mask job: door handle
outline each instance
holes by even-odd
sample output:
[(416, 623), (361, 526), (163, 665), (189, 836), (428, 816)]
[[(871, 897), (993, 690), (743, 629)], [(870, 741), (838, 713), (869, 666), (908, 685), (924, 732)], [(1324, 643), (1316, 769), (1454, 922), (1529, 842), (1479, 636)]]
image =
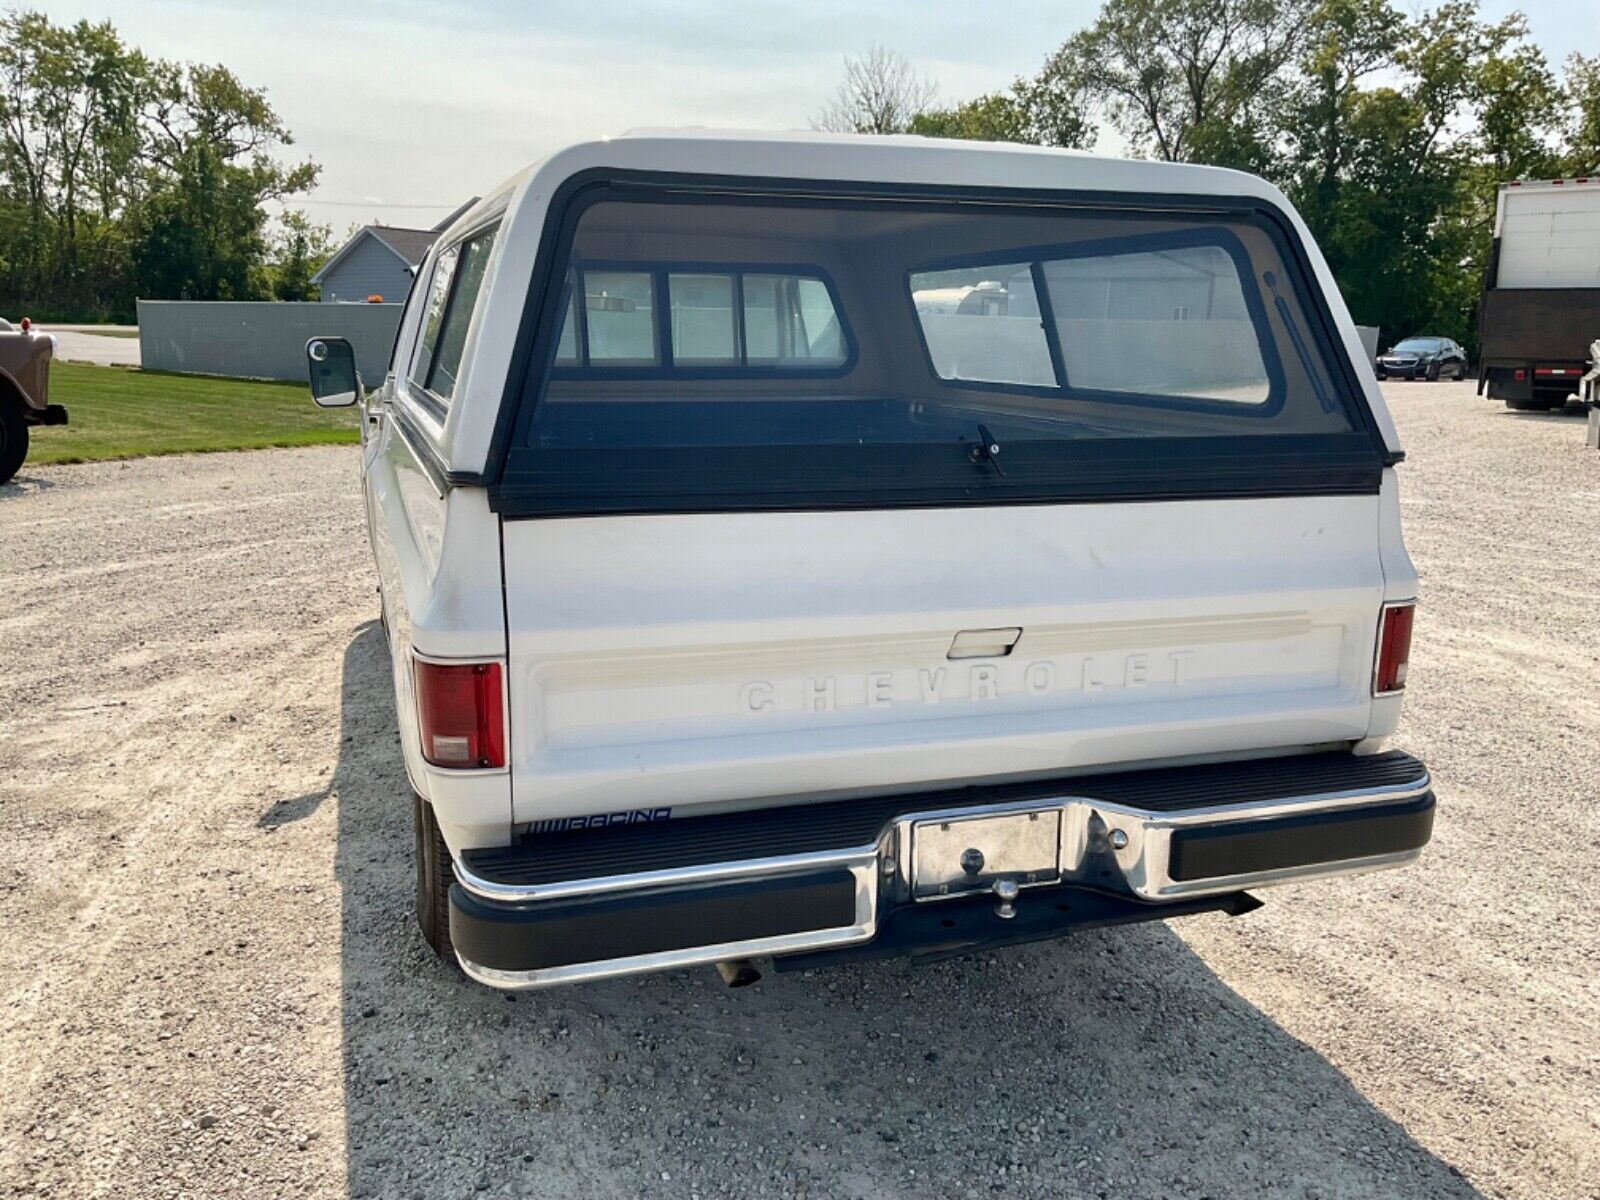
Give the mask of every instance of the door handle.
[(983, 657), (1002, 657), (1010, 654), (1020, 638), (1022, 630), (1019, 626), (991, 629), (966, 630), (956, 633), (946, 657), (952, 660)]

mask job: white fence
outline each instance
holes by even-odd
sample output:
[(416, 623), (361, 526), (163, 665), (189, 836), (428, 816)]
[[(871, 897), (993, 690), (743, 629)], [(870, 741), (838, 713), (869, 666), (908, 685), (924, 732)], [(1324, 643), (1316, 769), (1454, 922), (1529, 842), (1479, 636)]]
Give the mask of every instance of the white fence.
[(328, 304), (309, 302), (138, 301), (138, 321), (141, 358), (143, 369), (234, 377), (298, 380), (307, 379), (305, 344), (313, 336), (339, 336), (350, 340), (364, 383), (376, 387), (386, 373), (402, 308), (400, 304)]

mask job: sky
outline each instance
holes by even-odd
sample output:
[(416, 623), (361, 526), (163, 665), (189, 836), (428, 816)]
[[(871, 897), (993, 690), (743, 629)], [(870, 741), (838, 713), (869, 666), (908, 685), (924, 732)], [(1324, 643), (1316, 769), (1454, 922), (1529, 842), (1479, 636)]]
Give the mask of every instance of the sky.
[[(292, 203), (339, 233), (367, 221), (426, 228), (468, 199), (564, 144), (642, 126), (697, 125), (749, 129), (801, 129), (833, 95), (845, 57), (877, 42), (902, 54), (939, 85), (938, 100), (950, 104), (999, 87), (1038, 68), (1046, 54), (1092, 18), (1100, 0), (957, 0), (777, 3), (772, 0), (554, 3), (532, 0), (26, 0), (18, 6), (37, 5), (55, 21), (110, 20), (129, 42), (155, 57), (226, 65), (251, 86), (263, 87), (296, 140), (290, 153), (322, 166), (314, 192)], [(1554, 64), (1571, 51), (1600, 52), (1600, 3), (1590, 0), (1482, 0), (1486, 19), (1519, 8), (1527, 14), (1534, 37)]]

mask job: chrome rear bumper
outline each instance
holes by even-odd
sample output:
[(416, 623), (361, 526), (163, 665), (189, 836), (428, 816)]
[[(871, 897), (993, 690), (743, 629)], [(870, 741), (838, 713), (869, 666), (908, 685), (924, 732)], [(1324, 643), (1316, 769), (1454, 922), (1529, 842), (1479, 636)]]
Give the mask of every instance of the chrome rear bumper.
[(917, 830), (931, 824), (960, 839), (962, 823), (1023, 815), (1040, 822), (1048, 850), (1020, 869), (992, 877), (1020, 911), (1038, 894), (1086, 890), (1125, 901), (1123, 919), (1161, 919), (1208, 897), (1226, 897), (1270, 884), (1392, 868), (1416, 859), (1431, 833), (1434, 803), (1429, 777), (1420, 763), (1397, 756), (1413, 766), (1380, 783), (1218, 803), (1217, 773), (1197, 776), (1194, 804), (1150, 806), (1091, 795), (1049, 794), (899, 810), (857, 844), (767, 856), (747, 856), (679, 865), (617, 870), (586, 877), (519, 879), (515, 870), (490, 871), (471, 852), (457, 857), (451, 899), (451, 933), (464, 972), (491, 987), (525, 989), (742, 958), (806, 954), (870, 943), (895, 912), (930, 901), (992, 902), (985, 896), (992, 876), (973, 874), (982, 885), (940, 894), (918, 883)]

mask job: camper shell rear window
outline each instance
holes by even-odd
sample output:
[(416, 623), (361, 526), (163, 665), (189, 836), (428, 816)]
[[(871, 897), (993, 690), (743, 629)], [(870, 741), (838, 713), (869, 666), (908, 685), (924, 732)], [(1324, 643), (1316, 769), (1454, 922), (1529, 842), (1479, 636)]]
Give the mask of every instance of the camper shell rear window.
[(611, 181), (578, 184), (553, 211), (524, 322), (521, 371), (508, 385), (509, 424), (494, 504), (511, 515), (1054, 502), (1376, 491), (1385, 453), (1322, 299), (1286, 226), (1254, 204), (1189, 197), (1070, 197), (1007, 204), (949, 193), (812, 195)]

